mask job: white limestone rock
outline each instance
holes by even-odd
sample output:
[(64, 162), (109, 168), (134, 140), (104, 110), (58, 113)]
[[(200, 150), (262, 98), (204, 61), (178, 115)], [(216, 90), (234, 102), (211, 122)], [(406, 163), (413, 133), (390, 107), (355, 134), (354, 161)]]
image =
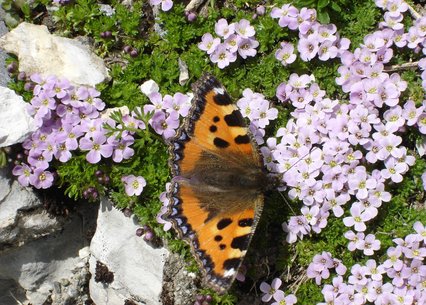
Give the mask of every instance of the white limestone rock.
[(144, 82), (140, 87), (141, 92), (147, 96), (148, 98), (151, 94), (155, 93), (158, 93), (159, 91), (159, 87), (157, 83), (153, 80), (151, 79), (149, 80)]
[(180, 58), (179, 57), (178, 64), (180, 72), (179, 77), (179, 83), (180, 85), (184, 85), (189, 79), (189, 74), (188, 67), (185, 61), (184, 61)]
[(84, 45), (79, 41), (50, 34), (46, 26), (42, 25), (36, 25), (23, 22), (10, 32), (0, 38), (0, 47), (11, 53), (15, 54), (19, 60), (19, 71), (23, 71), (29, 74), (38, 73), (44, 76), (55, 75), (59, 77), (63, 77), (75, 84), (93, 86), (109, 78), (107, 69), (104, 64), (103, 60), (91, 52), (88, 47)]
[[(98, 211), (97, 229), (90, 246), (91, 253), (90, 264), (90, 271), (92, 275), (89, 286), (90, 291), (90, 295), (95, 304), (111, 305), (122, 304), (128, 299), (133, 300), (136, 304), (157, 305), (161, 304), (160, 297), (162, 289), (163, 273), (164, 263), (170, 253), (164, 248), (154, 248), (146, 243), (141, 237), (137, 237), (135, 233), (139, 226), (134, 217), (129, 218), (112, 206), (112, 205), (106, 198), (102, 198), (99, 213)], [(111, 283), (107, 284), (95, 281), (96, 267), (97, 260), (107, 266), (108, 270), (114, 274), (114, 279)]]
[(33, 118), (29, 115), (26, 109), (27, 104), (22, 97), (18, 95), (12, 90), (8, 88), (0, 86), (0, 147), (6, 147), (14, 144), (23, 142), (30, 134), (36, 130), (36, 128), (33, 122)]

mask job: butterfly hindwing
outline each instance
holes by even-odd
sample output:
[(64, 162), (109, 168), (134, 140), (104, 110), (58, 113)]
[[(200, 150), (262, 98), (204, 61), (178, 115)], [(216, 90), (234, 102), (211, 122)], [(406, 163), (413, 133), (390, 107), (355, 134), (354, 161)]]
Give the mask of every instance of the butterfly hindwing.
[(257, 146), (248, 130), (240, 113), (224, 89), (214, 77), (207, 75), (198, 82), (193, 89), (195, 94), (189, 116), (170, 143), (170, 164), (173, 177), (168, 195), (170, 202), (169, 212), (164, 216), (172, 222), (180, 238), (189, 242), (193, 253), (203, 270), (207, 283), (220, 292), (226, 291), (234, 280), (255, 230), (263, 205), (263, 194), (259, 185), (266, 179)]
[(232, 210), (228, 213), (221, 213), (206, 221), (208, 217), (208, 212), (202, 208), (203, 203), (199, 201), (190, 186), (185, 183), (172, 182), (171, 189), (172, 196), (170, 201), (173, 202), (171, 215), (170, 216), (173, 222), (177, 227), (179, 237), (190, 243), (192, 252), (203, 269), (204, 276), (208, 284), (218, 291), (223, 292), (230, 288), (245, 255), (250, 242), (259, 219), (263, 204), (263, 195), (259, 195), (257, 199), (253, 202), (251, 207), (243, 209), (239, 211)]

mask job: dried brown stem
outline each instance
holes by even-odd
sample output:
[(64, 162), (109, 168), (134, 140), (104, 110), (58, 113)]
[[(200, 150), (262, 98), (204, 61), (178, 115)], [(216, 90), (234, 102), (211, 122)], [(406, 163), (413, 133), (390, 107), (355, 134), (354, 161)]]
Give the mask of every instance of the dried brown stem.
[(414, 68), (418, 68), (418, 61), (414, 62), (412, 62), (400, 64), (388, 66), (384, 68), (383, 72), (394, 72), (404, 70), (408, 70)]
[(408, 9), (410, 13), (413, 17), (413, 18), (417, 19), (421, 18), (421, 14), (418, 13), (411, 5), (406, 2), (407, 6), (408, 4)]
[(191, 0), (185, 8), (185, 11), (188, 12), (192, 11), (193, 12), (198, 10), (207, 0)]

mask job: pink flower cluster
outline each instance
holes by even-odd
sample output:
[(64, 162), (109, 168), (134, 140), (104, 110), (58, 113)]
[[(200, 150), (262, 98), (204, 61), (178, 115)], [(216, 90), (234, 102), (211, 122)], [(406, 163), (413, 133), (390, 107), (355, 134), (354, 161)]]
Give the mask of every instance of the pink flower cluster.
[(192, 96), (188, 95), (189, 94), (175, 93), (173, 96), (169, 95), (162, 96), (158, 91), (158, 86), (156, 85), (154, 90), (149, 92), (144, 92), (150, 100), (151, 104), (145, 105), (143, 108), (145, 114), (151, 114), (152, 116), (149, 123), (156, 133), (163, 136), (166, 140), (174, 136), (178, 127), (180, 126), (180, 119), (187, 116), (191, 107), (191, 102)]
[[(123, 126), (110, 119), (100, 118), (100, 112), (105, 106), (104, 102), (99, 98), (100, 92), (93, 88), (82, 86), (73, 86), (69, 81), (52, 76), (44, 78), (37, 74), (33, 74), (30, 79), (34, 84), (33, 97), (28, 106), (28, 111), (34, 118), (34, 122), (39, 129), (32, 134), (23, 144), (27, 158), (27, 162), (16, 166), (13, 170), (13, 174), (18, 177), (20, 184), (24, 186), (32, 185), (37, 188), (49, 188), (53, 183), (54, 178), (50, 162), (57, 160), (64, 163), (70, 160), (73, 151), (87, 151), (86, 160), (90, 163), (98, 163), (102, 157), (107, 158), (111, 157), (115, 163), (133, 157), (134, 151), (130, 146), (135, 142), (133, 135), (137, 129), (145, 129), (145, 125), (141, 120), (137, 119), (135, 113), (124, 115), (122, 119)], [(106, 136), (105, 123), (118, 130), (123, 129), (122, 133)]]
[(199, 48), (209, 54), (211, 61), (217, 64), (220, 69), (223, 69), (231, 63), (236, 61), (238, 53), (244, 60), (248, 57), (254, 57), (257, 53), (256, 49), (259, 45), (258, 41), (254, 38), (255, 30), (248, 20), (242, 19), (238, 22), (228, 24), (228, 20), (221, 18), (215, 25), (215, 32), (219, 37), (214, 38), (211, 33), (207, 33), (202, 36), (202, 40), (198, 45)]
[(167, 192), (169, 190), (170, 186), (170, 183), (167, 183), (166, 186), (166, 191), (162, 192), (159, 197), (160, 201), (162, 202), (162, 206), (159, 212), (156, 217), (157, 222), (163, 225), (163, 230), (166, 231), (170, 230), (172, 226), (172, 223), (163, 219), (162, 216), (168, 211), (169, 207), (169, 200), (167, 197)]
[[(286, 4), (279, 8), (272, 8), (271, 15), (272, 18), (278, 19), (278, 23), (281, 27), (299, 31), (299, 38), (297, 46), (300, 58), (304, 61), (310, 61), (316, 56), (323, 61), (338, 57), (349, 48), (350, 42), (347, 38), (340, 38), (336, 30), (336, 26), (332, 24), (323, 25), (316, 21), (316, 11), (313, 9), (303, 8), (299, 11), (296, 7), (290, 4)], [(280, 49), (275, 54), (276, 58), (286, 65), (294, 61), (295, 57), (293, 53), (294, 49), (293, 45), (283, 41)]]
[[(426, 228), (421, 222), (416, 222), (413, 227), (416, 233), (407, 235), (404, 239), (400, 238), (393, 239), (395, 246), (387, 248), (387, 254), (381, 263), (373, 259), (367, 260), (365, 264), (356, 264), (352, 267), (345, 283), (344, 276), (346, 272), (346, 266), (339, 271), (336, 269), (337, 276), (332, 279), (332, 284), (325, 284), (322, 290), (325, 302), (317, 305), (333, 304), (338, 305), (348, 304), (359, 305), (370, 303), (379, 305), (384, 304), (426, 304), (426, 293), (424, 287), (426, 280), (426, 266), (424, 262), (426, 255)], [(307, 276), (315, 279), (318, 286), (322, 280), (330, 277), (328, 270), (333, 265), (333, 261), (329, 253), (324, 252), (320, 255), (315, 256), (313, 262), (308, 266)]]
[[(353, 199), (352, 218), (357, 220), (356, 230), (365, 231), (365, 222), (377, 216), (377, 208), (390, 199), (390, 194), (384, 191), (384, 184), (387, 178), (399, 183), (398, 175), (404, 174), (413, 163), (415, 158), (407, 156), (405, 147), (400, 147), (401, 137), (394, 135), (398, 129), (390, 131), (388, 113), (384, 112), (385, 120), (381, 121), (380, 113), (374, 104), (365, 100), (351, 99), (347, 105), (325, 97), (325, 92), (320, 89), (310, 76), (291, 74), (288, 83), (282, 83), (277, 89), (277, 96), (281, 101), (291, 103), (295, 109), (292, 113), (293, 118), (288, 122), (286, 127), (279, 129), (276, 136), (268, 139), (263, 150), (268, 169), (283, 175), (283, 181), (288, 185), (290, 198), (303, 201), (302, 215), (291, 217), (289, 223), (282, 226), (288, 232), (287, 241), (293, 242), (312, 231), (319, 233), (326, 225), (331, 211), (337, 218), (343, 215), (343, 206)], [(373, 163), (380, 159), (385, 165), (383, 170), (376, 169), (369, 173), (366, 167), (367, 163)], [(348, 220), (346, 224), (353, 227), (354, 223)], [(394, 157), (391, 152), (398, 152)], [(373, 150), (373, 145), (378, 147)], [(386, 133), (380, 132), (386, 129)]]
[(347, 270), (346, 266), (338, 259), (332, 257), (331, 253), (324, 251), (320, 254), (315, 255), (312, 262), (308, 267), (307, 272), (307, 277), (315, 279), (317, 285), (321, 284), (322, 279), (326, 279), (330, 277), (330, 270), (333, 268), (338, 275), (344, 275)]
[(249, 128), (254, 136), (256, 141), (259, 145), (264, 143), (264, 138), (265, 132), (264, 128), (269, 124), (271, 120), (275, 120), (278, 115), (278, 111), (276, 108), (270, 107), (270, 102), (266, 100), (263, 94), (253, 92), (251, 89), (247, 88), (243, 91), (243, 97), (238, 100), (237, 104), (243, 117), (250, 119), (250, 124)]
[[(402, 145), (402, 136), (407, 127), (416, 126), (421, 133), (425, 132), (426, 115), (425, 104), (418, 106), (412, 100), (400, 101), (401, 94), (408, 86), (396, 72), (390, 75), (384, 71), (384, 64), (389, 63), (393, 56), (393, 45), (397, 46), (394, 40), (398, 37), (396, 31), (386, 28), (366, 36), (363, 44), (352, 53), (341, 49), (340, 56), (343, 65), (338, 69), (340, 76), (335, 80), (349, 96), (349, 100), (344, 103), (326, 98), (325, 93), (313, 81), (313, 77), (305, 75), (291, 75), (287, 83), (282, 83), (277, 89), (277, 97), (283, 102), (289, 103), (296, 109), (286, 127), (278, 130), (276, 137), (268, 139), (264, 150), (265, 160), (269, 160), (266, 165), (273, 171), (283, 175), (283, 181), (290, 187), (289, 196), (293, 199), (297, 198), (303, 201), (302, 215), (291, 217), (289, 223), (282, 226), (288, 232), (287, 241), (293, 242), (313, 231), (317, 233), (324, 228), (331, 211), (336, 217), (341, 217), (344, 211), (342, 206), (351, 201), (350, 216), (344, 219), (345, 225), (361, 233), (367, 229), (365, 223), (377, 216), (379, 207), (390, 200), (391, 196), (385, 189), (386, 183), (400, 183), (410, 166), (414, 164), (415, 158), (407, 154), (407, 148)], [(290, 16), (282, 22), (291, 24), (293, 8), (287, 6)], [(368, 163), (375, 164), (376, 168), (371, 172), (367, 170)], [(310, 36), (317, 30), (311, 27)]]
[(265, 283), (267, 282), (262, 282), (260, 286), (260, 290), (264, 293), (262, 297), (262, 301), (266, 303), (267, 302), (274, 298), (274, 302), (270, 304), (272, 305), (279, 305), (283, 304), (288, 305), (292, 305), (297, 303), (297, 299), (295, 295), (291, 294), (286, 295), (283, 291), (279, 289), (282, 284), (282, 282), (280, 278), (274, 278), (271, 284)]
[[(369, 256), (373, 256), (374, 252), (380, 249), (381, 242), (380, 241), (376, 239), (374, 234), (368, 234), (366, 237), (365, 234), (361, 232), (355, 233), (354, 232), (350, 230), (345, 233), (344, 236), (350, 241), (348, 245), (348, 249), (351, 251), (360, 250), (362, 250), (364, 255)], [(353, 218), (351, 217), (346, 217), (349, 218)]]

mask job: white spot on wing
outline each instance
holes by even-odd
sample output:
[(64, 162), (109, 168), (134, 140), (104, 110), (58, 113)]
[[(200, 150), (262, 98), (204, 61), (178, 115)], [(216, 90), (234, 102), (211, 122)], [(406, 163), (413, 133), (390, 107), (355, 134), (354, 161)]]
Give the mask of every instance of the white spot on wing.
[(236, 273), (234, 268), (230, 268), (232, 269), (226, 271), (224, 274), (225, 277), (230, 277), (234, 275)]
[(224, 94), (224, 89), (222, 88), (213, 88), (213, 91), (217, 94), (222, 94), (220, 95)]

